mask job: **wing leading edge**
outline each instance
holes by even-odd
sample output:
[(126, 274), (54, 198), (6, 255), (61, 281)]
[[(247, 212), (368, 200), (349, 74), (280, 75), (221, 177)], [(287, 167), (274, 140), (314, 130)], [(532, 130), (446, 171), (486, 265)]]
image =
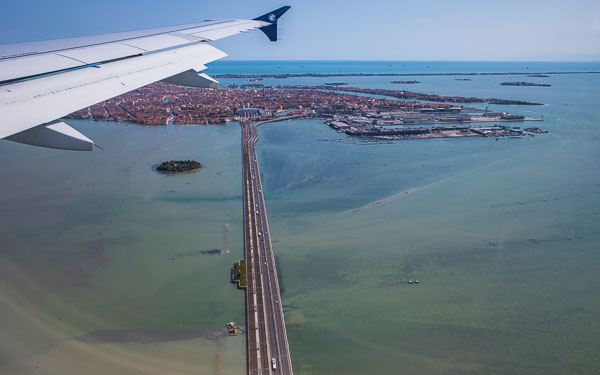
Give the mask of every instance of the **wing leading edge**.
[(0, 45), (0, 138), (43, 147), (73, 150), (93, 150), (94, 142), (58, 119), (78, 110), (160, 80), (180, 85), (196, 87), (218, 87), (218, 82), (200, 71), (206, 69), (205, 64), (227, 56), (224, 52), (212, 47), (208, 42), (251, 30), (258, 29), (264, 32), (271, 41), (277, 41), (277, 21), (290, 7), (286, 6), (251, 20), (206, 21), (202, 23), (136, 31), (50, 41)]

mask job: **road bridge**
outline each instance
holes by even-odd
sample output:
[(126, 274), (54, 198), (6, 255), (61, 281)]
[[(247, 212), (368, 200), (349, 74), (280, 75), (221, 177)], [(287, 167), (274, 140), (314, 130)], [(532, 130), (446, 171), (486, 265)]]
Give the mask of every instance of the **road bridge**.
[(242, 130), (242, 153), (243, 175), (244, 205), (244, 241), (247, 272), (246, 304), (247, 330), (248, 374), (253, 375), (293, 374), (282, 307), (276, 266), (273, 254), (268, 222), (255, 146), (258, 138), (257, 126), (247, 118), (240, 122)]

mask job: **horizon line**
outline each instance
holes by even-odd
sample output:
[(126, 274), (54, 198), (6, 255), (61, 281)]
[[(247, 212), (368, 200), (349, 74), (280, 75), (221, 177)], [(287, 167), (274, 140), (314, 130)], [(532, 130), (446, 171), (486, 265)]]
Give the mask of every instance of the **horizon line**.
[(288, 62), (292, 61), (305, 62), (460, 62), (483, 63), (501, 62), (506, 63), (583, 63), (600, 63), (600, 59), (596, 60), (441, 60), (391, 60), (383, 59), (379, 60), (357, 59), (243, 59), (227, 58), (226, 58), (212, 62), (210, 64), (228, 62)]

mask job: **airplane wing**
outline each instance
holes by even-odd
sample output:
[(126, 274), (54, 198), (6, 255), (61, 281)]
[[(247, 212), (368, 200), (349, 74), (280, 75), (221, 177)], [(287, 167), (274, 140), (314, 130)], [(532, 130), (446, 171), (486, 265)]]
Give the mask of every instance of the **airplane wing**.
[(291, 7), (285, 6), (251, 20), (237, 20), (205, 21), (200, 23), (101, 35), (45, 41), (0, 45), (0, 138), (37, 146), (60, 149), (90, 151), (95, 147), (92, 141), (59, 119), (73, 112), (157, 81), (162, 81), (192, 87), (218, 87), (218, 82), (201, 72), (207, 63), (223, 58), (227, 54), (207, 43), (256, 28), (262, 30), (272, 42), (277, 40), (277, 20)]

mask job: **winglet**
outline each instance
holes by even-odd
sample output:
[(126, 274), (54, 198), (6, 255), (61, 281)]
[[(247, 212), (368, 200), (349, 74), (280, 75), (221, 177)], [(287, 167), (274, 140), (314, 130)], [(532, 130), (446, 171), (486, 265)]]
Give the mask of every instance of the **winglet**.
[(252, 19), (254, 20), (266, 22), (270, 23), (270, 25), (260, 27), (260, 30), (268, 37), (270, 41), (277, 41), (277, 22), (280, 17), (286, 12), (290, 9), (290, 6), (284, 6), (273, 11), (267, 13), (259, 17)]

